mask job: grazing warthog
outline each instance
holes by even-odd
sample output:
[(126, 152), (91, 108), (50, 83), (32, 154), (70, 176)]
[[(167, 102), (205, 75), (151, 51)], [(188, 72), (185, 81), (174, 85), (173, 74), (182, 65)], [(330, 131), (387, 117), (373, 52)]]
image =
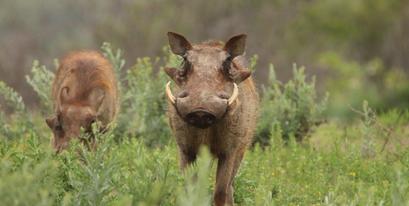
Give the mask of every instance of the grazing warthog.
[(70, 139), (77, 138), (80, 134), (82, 127), (85, 132), (91, 133), (91, 125), (97, 121), (101, 123), (101, 128), (106, 129), (109, 124), (114, 118), (117, 112), (117, 85), (114, 72), (111, 63), (99, 53), (94, 51), (81, 51), (71, 53), (64, 57), (61, 61), (52, 86), (52, 96), (54, 105), (55, 115), (46, 119), (46, 122), (53, 132), (54, 137), (52, 143), (55, 150), (59, 152), (68, 146)]
[(214, 156), (218, 158), (216, 181), (214, 196), (214, 202), (216, 206), (233, 205), (233, 179), (239, 167), (246, 149), (251, 144), (256, 124), (258, 105), (258, 95), (251, 76), (251, 72), (244, 68), (242, 64), (246, 35), (234, 36), (224, 44), (213, 41), (192, 45), (181, 35), (169, 31), (168, 35), (170, 47), (172, 52), (183, 57), (184, 59), (182, 68), (165, 68), (166, 73), (173, 79), (177, 86), (171, 90), (169, 81), (166, 86), (166, 92), (169, 104), (168, 116), (171, 128), (180, 150), (180, 159), (182, 168), (195, 161), (200, 145), (207, 145)]

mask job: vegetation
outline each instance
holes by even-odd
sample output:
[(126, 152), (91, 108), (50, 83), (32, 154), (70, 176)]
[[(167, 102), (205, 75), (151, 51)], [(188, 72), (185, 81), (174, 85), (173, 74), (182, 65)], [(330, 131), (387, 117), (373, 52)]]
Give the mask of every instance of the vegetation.
[[(165, 51), (165, 59), (140, 58), (127, 72), (122, 71), (124, 63), (121, 51), (112, 49), (109, 44), (103, 44), (102, 51), (115, 66), (121, 86), (122, 106), (116, 129), (104, 134), (96, 134), (99, 148), (91, 153), (77, 141), (73, 141), (69, 150), (59, 155), (54, 154), (49, 144), (51, 133), (44, 122), (44, 114), (28, 112), (19, 94), (2, 82), (0, 84), (0, 93), (5, 100), (8, 111), (0, 111), (0, 171), (0, 200), (3, 205), (185, 205), (211, 205), (216, 163), (204, 148), (197, 163), (183, 173), (179, 169), (177, 148), (168, 129), (165, 115), (166, 107), (163, 89), (166, 78), (158, 65), (168, 64), (175, 65), (179, 60)], [(409, 204), (409, 120), (409, 111), (396, 109), (378, 114), (370, 106), (372, 102), (364, 102), (358, 107), (350, 107), (355, 118), (348, 124), (331, 119), (325, 120), (326, 97), (319, 98), (315, 88), (315, 81), (306, 77), (303, 68), (294, 67), (294, 77), (286, 83), (281, 83), (276, 79), (274, 69), (270, 69), (270, 84), (263, 89), (261, 113), (257, 134), (258, 142), (248, 151), (235, 181), (235, 200), (238, 205), (405, 205)], [(31, 74), (27, 80), (40, 97), (45, 113), (50, 110), (48, 94), (53, 73), (35, 61)], [(256, 63), (253, 57), (252, 66)]]
[(269, 81), (271, 85), (267, 88), (264, 87), (262, 92), (263, 96), (261, 103), (261, 108), (258, 133), (256, 136), (256, 140), (264, 145), (268, 145), (271, 133), (279, 132), (286, 141), (292, 136), (298, 141), (300, 141), (309, 134), (314, 127), (317, 126), (324, 121), (324, 113), (326, 106), (328, 95), (320, 102), (318, 102), (315, 86), (315, 78), (314, 76), (311, 83), (307, 82), (304, 72), (305, 68), (298, 68), (294, 64), (293, 75), (293, 79), (284, 84), (283, 84), (276, 79), (276, 75), (273, 67), (271, 64)]

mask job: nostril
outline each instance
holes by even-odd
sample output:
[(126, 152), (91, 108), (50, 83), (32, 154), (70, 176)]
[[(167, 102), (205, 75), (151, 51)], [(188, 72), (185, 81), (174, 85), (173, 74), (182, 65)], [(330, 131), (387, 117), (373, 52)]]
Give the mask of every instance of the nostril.
[(223, 99), (229, 99), (229, 95), (225, 92), (220, 92), (216, 95), (220, 98)]
[(186, 117), (186, 119), (188, 123), (198, 127), (201, 128), (205, 128), (211, 125), (215, 122), (216, 118), (215, 116), (210, 113), (202, 111), (197, 111), (199, 112), (195, 112), (189, 113)]
[(213, 123), (215, 118), (214, 117), (213, 115), (207, 115), (203, 117), (204, 121), (208, 124), (212, 124)]
[(186, 120), (187, 119), (189, 123), (194, 123), (196, 121), (197, 117), (195, 113), (190, 113), (186, 116)]
[(194, 124), (195, 123), (195, 119), (193, 118), (188, 118), (188, 122), (191, 124)]
[(178, 96), (180, 98), (184, 98), (188, 96), (190, 94), (186, 91), (183, 91), (179, 93)]

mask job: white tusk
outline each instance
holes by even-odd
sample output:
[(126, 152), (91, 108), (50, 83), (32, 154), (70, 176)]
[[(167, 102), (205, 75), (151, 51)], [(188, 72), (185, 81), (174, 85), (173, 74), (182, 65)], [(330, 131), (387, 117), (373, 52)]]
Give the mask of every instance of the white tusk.
[(170, 80), (166, 85), (166, 94), (169, 99), (173, 105), (174, 104), (176, 103), (176, 98), (174, 97), (170, 88), (170, 82), (171, 84)]
[(228, 106), (230, 106), (237, 98), (239, 93), (237, 84), (235, 83), (233, 83), (234, 87), (234, 88), (233, 92), (231, 96), (228, 100)]

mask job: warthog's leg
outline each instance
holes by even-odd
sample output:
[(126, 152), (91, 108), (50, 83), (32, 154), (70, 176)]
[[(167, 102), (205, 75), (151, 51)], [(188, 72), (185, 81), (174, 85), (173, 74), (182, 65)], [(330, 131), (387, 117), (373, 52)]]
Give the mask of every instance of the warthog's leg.
[(231, 176), (229, 186), (227, 189), (227, 196), (228, 196), (226, 204), (229, 205), (234, 205), (234, 200), (233, 196), (234, 192), (234, 179), (239, 169), (242, 159), (243, 159), (244, 151), (240, 151), (237, 153), (236, 154), (233, 167), (233, 172)]
[(181, 148), (179, 149), (180, 153), (180, 164), (181, 170), (184, 170), (187, 166), (191, 164), (196, 160), (197, 154), (197, 149), (191, 148)]
[(224, 155), (218, 157), (218, 161), (216, 179), (216, 183), (214, 195), (214, 200), (215, 206), (224, 206), (226, 203), (233, 202), (233, 197), (227, 195), (232, 195), (232, 193), (228, 194), (231, 190), (231, 181), (233, 173), (234, 168), (235, 156), (233, 152), (232, 154)]

